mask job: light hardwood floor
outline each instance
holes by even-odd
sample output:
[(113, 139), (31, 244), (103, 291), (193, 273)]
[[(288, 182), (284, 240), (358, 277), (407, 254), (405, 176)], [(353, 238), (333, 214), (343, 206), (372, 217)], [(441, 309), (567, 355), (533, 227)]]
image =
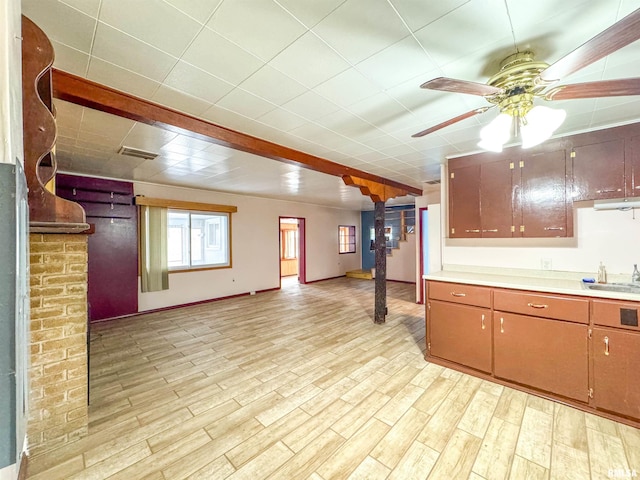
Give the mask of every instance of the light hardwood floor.
[(355, 479), (588, 479), (633, 478), (640, 473), (640, 430), (426, 362), (423, 357), (425, 332), (423, 306), (415, 304), (414, 285), (388, 283), (389, 316), (385, 325), (373, 324), (373, 281), (344, 278), (302, 286), (294, 285), (283, 290), (129, 318), (91, 327), (91, 398), (89, 435), (52, 453), (30, 459), (30, 480), (117, 479)]

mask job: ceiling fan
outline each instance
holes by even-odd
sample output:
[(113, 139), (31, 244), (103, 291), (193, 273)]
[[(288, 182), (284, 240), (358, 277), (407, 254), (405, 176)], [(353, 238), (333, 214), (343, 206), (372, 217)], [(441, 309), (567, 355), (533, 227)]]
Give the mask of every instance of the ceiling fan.
[(496, 106), (501, 113), (481, 130), (479, 147), (499, 152), (511, 136), (512, 125), (521, 132), (523, 149), (534, 146), (549, 138), (566, 117), (564, 111), (541, 106), (533, 106), (534, 99), (540, 98), (548, 101), (636, 95), (640, 95), (640, 77), (554, 86), (561, 79), (591, 64), (640, 38), (640, 8), (633, 12), (551, 65), (535, 60), (533, 52), (525, 51), (512, 54), (501, 62), (500, 70), (488, 80), (486, 84), (443, 77), (434, 78), (422, 84), (421, 88), (482, 96), (492, 105), (475, 109), (412, 135), (412, 137), (421, 137), (466, 119), (483, 113)]

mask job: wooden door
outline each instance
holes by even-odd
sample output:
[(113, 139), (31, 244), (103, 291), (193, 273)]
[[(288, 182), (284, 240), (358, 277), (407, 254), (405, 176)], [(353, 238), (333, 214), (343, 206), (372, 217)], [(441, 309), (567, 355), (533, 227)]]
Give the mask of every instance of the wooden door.
[(507, 313), (496, 311), (493, 317), (494, 343), (494, 376), (584, 402), (588, 402), (588, 326), (580, 324)]
[(512, 236), (512, 214), (513, 208), (512, 175), (514, 162), (509, 159), (505, 159), (481, 165), (480, 188), (480, 206), (481, 232), (483, 238), (503, 238)]
[(575, 147), (573, 151), (573, 201), (617, 198), (624, 197), (624, 139), (619, 139)]
[(449, 172), (449, 236), (452, 238), (477, 238), (481, 237), (480, 207), (480, 176), (481, 168), (479, 164), (452, 169)]
[(491, 314), (489, 309), (431, 300), (428, 305), (428, 329), (430, 348), (430, 355), (461, 364), (487, 373), (491, 372)]
[(138, 313), (138, 254), (137, 231), (137, 212), (133, 202), (133, 183), (59, 174), (56, 178), (57, 194), (62, 197), (73, 200), (82, 205), (86, 212), (87, 221), (94, 226), (94, 232), (88, 237), (88, 288), (87, 292), (89, 321), (95, 321)]
[(597, 408), (640, 419), (640, 333), (602, 328), (594, 328), (592, 341), (593, 349), (593, 387), (594, 403)]
[(522, 217), (519, 233), (526, 237), (563, 237), (572, 236), (573, 232), (571, 201), (567, 196), (567, 172), (564, 149), (555, 151), (532, 154), (522, 157), (520, 172), (519, 198)]

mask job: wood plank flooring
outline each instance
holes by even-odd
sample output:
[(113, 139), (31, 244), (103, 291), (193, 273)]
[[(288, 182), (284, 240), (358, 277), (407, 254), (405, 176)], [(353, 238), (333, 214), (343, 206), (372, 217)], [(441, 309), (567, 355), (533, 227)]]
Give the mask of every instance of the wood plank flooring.
[(29, 478), (34, 480), (119, 479), (173, 480), (192, 479), (374, 479), (589, 479), (631, 478), (640, 475), (640, 430), (426, 362), (423, 357), (425, 336), (423, 306), (415, 304), (414, 285), (388, 283), (389, 316), (385, 325), (373, 324), (373, 281), (342, 278), (277, 291), (124, 319), (91, 327), (91, 397), (89, 435), (54, 452), (30, 459)]

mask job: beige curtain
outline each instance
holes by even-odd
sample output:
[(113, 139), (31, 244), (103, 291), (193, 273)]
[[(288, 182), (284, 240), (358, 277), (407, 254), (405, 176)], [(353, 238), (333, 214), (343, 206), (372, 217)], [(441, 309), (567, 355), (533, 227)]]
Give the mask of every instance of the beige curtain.
[(167, 233), (167, 208), (145, 206), (141, 206), (141, 254), (142, 258), (141, 265), (141, 288), (142, 292), (151, 292), (169, 289), (168, 272)]

